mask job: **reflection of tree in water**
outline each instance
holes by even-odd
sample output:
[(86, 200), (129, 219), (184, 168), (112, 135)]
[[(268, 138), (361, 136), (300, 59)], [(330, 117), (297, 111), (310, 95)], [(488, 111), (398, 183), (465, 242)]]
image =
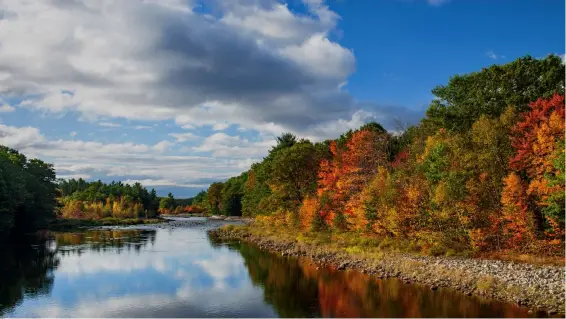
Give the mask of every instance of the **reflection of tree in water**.
[(244, 259), (246, 265), (252, 282), (256, 285), (262, 286), (264, 290), (264, 297), (266, 302), (272, 305), (280, 317), (305, 317), (320, 316), (318, 312), (317, 295), (317, 283), (316, 279), (312, 279), (305, 276), (299, 264), (287, 261), (248, 245), (238, 245), (233, 247), (239, 250)]
[(110, 249), (119, 251), (125, 250), (129, 251), (133, 250), (139, 252), (141, 248), (149, 243), (155, 244), (156, 230), (103, 230), (101, 231), (90, 231), (79, 233), (42, 233), (35, 236), (23, 237), (8, 241), (0, 247), (0, 315), (2, 316), (22, 301), (24, 297), (32, 297), (37, 295), (50, 293), (54, 279), (54, 271), (59, 263), (59, 255), (65, 256), (72, 253), (81, 254), (86, 250), (95, 251), (104, 251)]
[(526, 309), (507, 304), (487, 301), (446, 290), (441, 290), (434, 292), (423, 286), (405, 284), (398, 280), (378, 280), (356, 271), (341, 271), (325, 268), (317, 270), (315, 265), (307, 261), (282, 258), (247, 245), (233, 245), (243, 257), (253, 283), (263, 287), (265, 300), (274, 307), (281, 317), (309, 317), (313, 316), (332, 317), (501, 317), (527, 317)]
[(314, 278), (318, 278), (320, 309), (323, 317), (523, 317), (527, 315), (526, 310), (510, 305), (494, 302), (483, 301), (477, 298), (468, 297), (460, 293), (444, 290), (434, 292), (423, 286), (405, 284), (398, 280), (378, 280), (355, 271), (344, 272), (330, 269), (325, 269), (318, 272), (306, 263), (301, 263), (305, 274)]
[(59, 262), (55, 251), (49, 248), (48, 239), (44, 237), (29, 236), (12, 240), (5, 243), (0, 248), (1, 263), (0, 264), (0, 315), (4, 316), (4, 313), (22, 301), (24, 294), (27, 296), (32, 296), (49, 293), (53, 283), (53, 270), (58, 266)]
[(80, 255), (86, 250), (98, 252), (103, 252), (108, 250), (112, 250), (119, 253), (124, 250), (140, 252), (141, 248), (145, 246), (149, 243), (154, 244), (155, 242), (156, 230), (96, 230), (77, 233), (56, 233), (54, 236), (58, 251), (63, 255), (67, 255), (71, 253), (76, 253)]

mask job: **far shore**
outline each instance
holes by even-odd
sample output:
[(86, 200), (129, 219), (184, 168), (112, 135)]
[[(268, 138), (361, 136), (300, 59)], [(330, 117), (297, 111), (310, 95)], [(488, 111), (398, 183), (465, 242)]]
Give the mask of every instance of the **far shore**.
[(241, 221), (247, 223), (251, 221), (251, 219), (239, 216), (208, 215), (202, 214), (179, 214), (175, 215), (167, 214), (163, 214), (153, 218), (117, 218), (109, 217), (95, 220), (91, 219), (82, 219), (58, 218), (51, 223), (48, 228), (53, 231), (69, 231), (92, 228), (103, 226), (126, 226), (167, 223), (171, 220), (167, 218), (206, 218), (213, 221)]
[(104, 226), (125, 226), (134, 225), (155, 224), (169, 222), (166, 218), (157, 217), (153, 218), (117, 218), (109, 217), (97, 220), (87, 219), (81, 219), (59, 218), (53, 221), (48, 228), (53, 231), (68, 231)]

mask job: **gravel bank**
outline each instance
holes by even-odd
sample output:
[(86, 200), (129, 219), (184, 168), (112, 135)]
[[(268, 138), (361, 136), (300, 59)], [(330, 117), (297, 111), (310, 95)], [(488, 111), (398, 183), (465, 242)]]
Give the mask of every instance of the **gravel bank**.
[(329, 251), (321, 252), (320, 247), (315, 247), (294, 241), (276, 241), (252, 235), (244, 231), (232, 232), (221, 228), (209, 230), (210, 236), (223, 240), (236, 240), (254, 244), (263, 249), (286, 256), (304, 256), (310, 258), (316, 263), (333, 266), (339, 269), (354, 269), (383, 278), (390, 277), (396, 277), (406, 281), (424, 284), (435, 290), (439, 287), (447, 287), (458, 290), (465, 294), (481, 296), (519, 304), (538, 311), (542, 310), (546, 311), (551, 315), (560, 315), (565, 313), (565, 267), (541, 266), (514, 262), (451, 257), (439, 257), (421, 256), (398, 253), (389, 253), (376, 257), (368, 257), (357, 254), (350, 254), (340, 251)]

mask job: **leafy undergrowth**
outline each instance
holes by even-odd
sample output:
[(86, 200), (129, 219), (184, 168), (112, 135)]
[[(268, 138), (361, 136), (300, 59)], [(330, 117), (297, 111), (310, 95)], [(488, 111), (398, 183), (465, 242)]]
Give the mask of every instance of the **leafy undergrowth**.
[(80, 228), (103, 226), (126, 225), (151, 224), (164, 222), (167, 220), (160, 218), (127, 218), (123, 219), (111, 217), (108, 217), (97, 220), (77, 219), (58, 219), (53, 222), (50, 226), (51, 230), (59, 231), (64, 230), (70, 230)]
[(423, 250), (419, 244), (406, 239), (379, 238), (366, 235), (362, 233), (348, 232), (339, 232), (330, 230), (313, 232), (303, 232), (295, 228), (275, 226), (261, 223), (254, 223), (249, 225), (225, 225), (222, 230), (231, 233), (229, 237), (242, 238), (244, 234), (249, 236), (258, 237), (276, 242), (299, 243), (304, 246), (308, 246), (316, 252), (346, 254), (358, 257), (381, 257), (385, 253), (408, 253), (417, 255), (442, 256), (448, 257), (453, 256), (510, 261), (541, 265), (551, 265), (560, 266), (564, 265), (565, 259), (559, 256), (547, 257), (524, 254), (509, 251), (485, 254), (475, 253), (468, 250), (458, 250), (437, 245), (431, 249)]

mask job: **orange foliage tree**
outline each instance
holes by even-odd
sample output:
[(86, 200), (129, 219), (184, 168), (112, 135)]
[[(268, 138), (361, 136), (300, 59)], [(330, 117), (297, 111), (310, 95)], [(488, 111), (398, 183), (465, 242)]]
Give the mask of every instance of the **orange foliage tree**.
[(512, 144), (516, 153), (510, 160), (510, 167), (516, 174), (515, 179), (521, 177), (525, 186), (525, 191), (520, 193), (526, 198), (516, 199), (516, 205), (524, 202), (535, 223), (533, 236), (541, 237), (543, 232), (555, 243), (563, 243), (562, 238), (564, 234), (564, 132), (565, 126), (564, 119), (565, 113), (564, 96), (555, 95), (549, 99), (540, 99), (530, 105), (530, 110), (524, 113), (513, 129)]
[(361, 205), (358, 195), (367, 183), (375, 174), (379, 166), (388, 166), (388, 156), (387, 152), (388, 140), (388, 135), (368, 129), (353, 132), (343, 147), (340, 147), (332, 140), (329, 147), (332, 158), (322, 160), (319, 169), (318, 195), (322, 203), (320, 213), (327, 224), (349, 224), (348, 228), (361, 228), (364, 218), (356, 214), (355, 208)]

